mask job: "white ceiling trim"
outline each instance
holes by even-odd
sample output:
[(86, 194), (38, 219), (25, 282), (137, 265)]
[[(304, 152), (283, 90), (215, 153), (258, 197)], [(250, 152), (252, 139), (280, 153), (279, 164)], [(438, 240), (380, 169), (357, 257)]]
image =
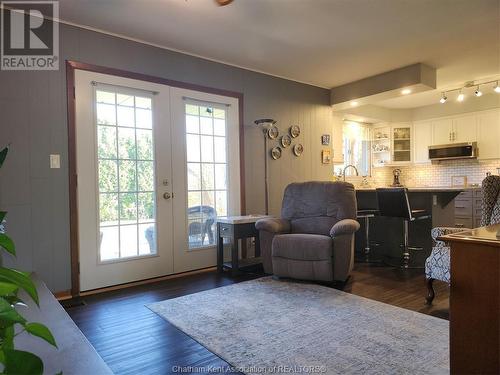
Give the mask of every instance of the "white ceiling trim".
[(131, 37), (121, 34), (110, 32), (105, 30), (60, 19), (54, 21), (71, 26), (119, 38), (139, 43), (166, 50), (183, 54), (226, 65), (250, 71), (274, 77), (307, 85), (324, 89), (330, 90), (330, 88), (308, 82), (302, 81), (288, 77), (269, 73), (267, 72), (239, 65), (220, 60), (207, 57), (182, 50), (177, 49), (154, 43), (148, 42), (144, 40)]

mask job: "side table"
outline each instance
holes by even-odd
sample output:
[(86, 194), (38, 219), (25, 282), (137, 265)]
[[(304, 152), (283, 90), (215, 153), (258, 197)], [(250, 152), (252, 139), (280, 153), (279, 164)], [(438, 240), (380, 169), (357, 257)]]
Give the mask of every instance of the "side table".
[[(262, 262), (260, 255), (260, 248), (259, 233), (255, 227), (256, 221), (270, 216), (262, 215), (248, 215), (244, 216), (237, 216), (217, 218), (217, 270), (220, 274), (226, 268), (230, 268), (232, 277), (240, 274), (240, 268), (258, 264)], [(239, 239), (255, 238), (255, 258), (239, 260)], [(231, 262), (225, 263), (223, 259), (224, 241), (225, 237), (229, 240), (231, 251)]]

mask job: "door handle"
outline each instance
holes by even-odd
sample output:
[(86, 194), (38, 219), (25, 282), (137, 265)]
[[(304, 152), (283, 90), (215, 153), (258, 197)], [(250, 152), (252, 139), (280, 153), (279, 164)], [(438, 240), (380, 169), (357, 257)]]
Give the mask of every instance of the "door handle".
[(166, 200), (170, 199), (172, 196), (169, 192), (165, 192), (163, 195), (163, 198)]

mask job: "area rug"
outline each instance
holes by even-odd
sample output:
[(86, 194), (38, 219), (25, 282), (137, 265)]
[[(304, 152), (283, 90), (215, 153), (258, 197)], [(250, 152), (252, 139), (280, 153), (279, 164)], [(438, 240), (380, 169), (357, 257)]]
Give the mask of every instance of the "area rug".
[(151, 304), (149, 308), (229, 363), (236, 370), (248, 374), (279, 374), (302, 373), (348, 374), (449, 374), (449, 325), (448, 321), (364, 298), (319, 285), (293, 282), (279, 281), (266, 277)]

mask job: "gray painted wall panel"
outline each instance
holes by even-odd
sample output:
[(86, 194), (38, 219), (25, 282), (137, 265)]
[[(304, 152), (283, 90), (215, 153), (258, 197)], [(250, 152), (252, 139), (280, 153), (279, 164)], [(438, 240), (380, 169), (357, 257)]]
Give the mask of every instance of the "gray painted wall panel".
[[(330, 179), (332, 166), (320, 165), (320, 134), (332, 134), (332, 121), (328, 90), (318, 88), (257, 73), (65, 25), (60, 26), (60, 42), (61, 68), (55, 72), (0, 72), (0, 145), (11, 142), (13, 146), (8, 161), (0, 174), (0, 207), (9, 210), (7, 229), (16, 241), (19, 255), (16, 261), (7, 258), (6, 263), (24, 269), (38, 272), (53, 292), (70, 289), (69, 222), (65, 66), (62, 62), (67, 59), (143, 73), (160, 77), (244, 93), (246, 205), (249, 213), (264, 212), (263, 135), (253, 124), (254, 119), (265, 117), (275, 118), (282, 134), (293, 124), (301, 125), (302, 133), (298, 140), (305, 146), (305, 153), (300, 159), (293, 156), (290, 148), (286, 149), (280, 161), (270, 160), (270, 204), (272, 214), (279, 214), (283, 189), (291, 181), (315, 179)], [(61, 169), (49, 169), (49, 156), (52, 152), (61, 154)]]

